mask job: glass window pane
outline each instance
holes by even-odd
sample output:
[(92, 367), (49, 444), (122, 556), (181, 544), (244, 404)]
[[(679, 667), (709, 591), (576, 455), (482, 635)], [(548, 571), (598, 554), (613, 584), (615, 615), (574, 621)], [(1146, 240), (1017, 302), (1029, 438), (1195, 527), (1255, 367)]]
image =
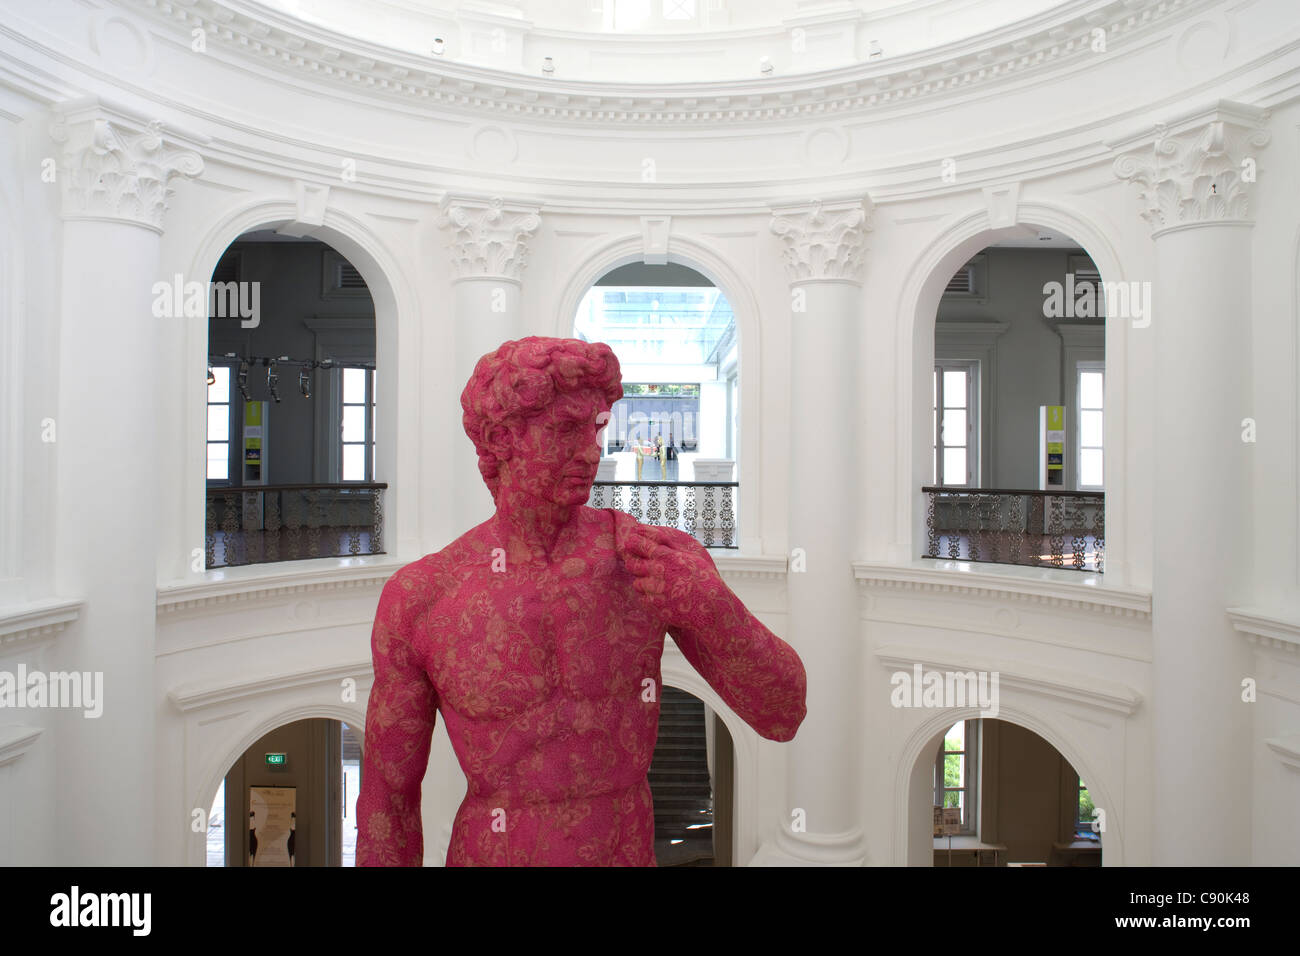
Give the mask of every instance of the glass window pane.
[(1103, 413), (1099, 411), (1091, 411), (1085, 410), (1080, 413), (1081, 444), (1084, 446), (1099, 447), (1103, 444), (1102, 437)]
[(938, 465), (937, 448), (934, 448), (933, 452), (932, 471), (932, 484), (937, 483), (938, 479)]
[(1103, 485), (1103, 453), (1101, 449), (1082, 449), (1080, 456), (1080, 485), (1099, 487)]
[(959, 369), (945, 369), (943, 373), (944, 377), (943, 387), (944, 395), (944, 405), (948, 408), (965, 408), (967, 404), (967, 371)]
[(343, 445), (342, 480), (347, 481), (365, 481), (365, 464), (364, 445)]
[(341, 370), (343, 375), (343, 401), (350, 404), (354, 403), (361, 404), (365, 402), (365, 376), (366, 370), (357, 368), (345, 368)]
[(951, 448), (945, 447), (944, 454), (943, 476), (945, 485), (964, 485), (967, 481), (967, 453), (965, 448)]
[(1082, 408), (1099, 409), (1103, 407), (1103, 372), (1081, 372), (1079, 385), (1080, 391), (1080, 404)]
[(965, 447), (967, 443), (967, 415), (965, 410), (946, 409), (944, 413), (944, 421), (942, 441), (945, 447)]
[(212, 441), (227, 441), (229, 437), (229, 405), (208, 405), (207, 438)]
[(945, 736), (945, 750), (965, 750), (965, 736), (964, 738), (965, 725), (965, 721), (959, 721), (950, 728)]
[(938, 388), (940, 371), (936, 368), (932, 386), (932, 407), (938, 407)]
[(229, 477), (228, 456), (214, 457), (213, 458), (210, 451), (207, 463), (207, 478), (225, 480)]
[(230, 395), (230, 368), (223, 366), (215, 366), (211, 369), (215, 379), (214, 383), (208, 386), (208, 402), (228, 402)]
[(344, 406), (342, 418), (342, 441), (347, 442), (362, 442), (366, 441), (365, 430), (365, 406), (358, 405), (356, 406)]

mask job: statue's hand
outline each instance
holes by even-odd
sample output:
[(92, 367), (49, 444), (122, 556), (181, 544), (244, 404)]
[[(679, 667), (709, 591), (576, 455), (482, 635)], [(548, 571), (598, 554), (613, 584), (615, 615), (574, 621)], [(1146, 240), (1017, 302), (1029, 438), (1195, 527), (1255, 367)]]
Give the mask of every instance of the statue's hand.
[(623, 545), (623, 561), (635, 577), (633, 587), (661, 610), (666, 626), (687, 625), (694, 614), (699, 613), (708, 597), (718, 589), (725, 586), (709, 554), (692, 536), (674, 529), (642, 524), (637, 524), (628, 530)]

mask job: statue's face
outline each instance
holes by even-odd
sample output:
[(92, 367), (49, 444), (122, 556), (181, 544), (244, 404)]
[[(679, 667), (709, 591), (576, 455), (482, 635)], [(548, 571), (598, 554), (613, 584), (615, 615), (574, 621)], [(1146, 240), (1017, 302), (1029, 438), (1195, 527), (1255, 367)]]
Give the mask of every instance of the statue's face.
[(601, 456), (601, 433), (609, 419), (608, 406), (602, 394), (595, 388), (561, 393), (550, 407), (515, 424), (510, 430), (513, 436), (513, 446), (507, 459), (502, 462), (500, 493), (522, 492), (533, 497), (566, 505), (582, 505), (588, 500)]

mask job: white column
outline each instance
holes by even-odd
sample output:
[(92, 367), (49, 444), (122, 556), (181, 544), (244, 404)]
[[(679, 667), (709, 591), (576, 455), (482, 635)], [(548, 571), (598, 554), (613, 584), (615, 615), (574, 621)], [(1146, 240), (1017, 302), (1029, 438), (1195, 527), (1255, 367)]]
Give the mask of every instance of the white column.
[(1253, 416), (1248, 386), (1251, 325), (1250, 184), (1241, 174), (1268, 136), (1259, 129), (1260, 111), (1223, 105), (1164, 128), (1163, 135), (1118, 157), (1116, 173), (1141, 185), (1142, 215), (1152, 227), (1156, 265), (1150, 328), (1132, 328), (1129, 335), (1154, 334), (1156, 491), (1154, 501), (1152, 752), (1154, 781), (1152, 863), (1161, 866), (1249, 864), (1252, 706), (1241, 699), (1241, 680), (1252, 675), (1250, 653), (1225, 614), (1228, 607), (1248, 602), (1248, 479), (1252, 446), (1242, 442), (1242, 419)]
[(156, 812), (175, 815), (170, 826), (187, 826), (187, 808), (155, 808), (154, 658), (156, 599), (157, 484), (174, 476), (158, 474), (155, 432), (154, 342), (159, 322), (187, 322), (183, 314), (156, 317), (152, 311), (163, 220), (174, 176), (201, 173), (199, 154), (180, 147), (160, 128), (86, 102), (60, 112), (51, 133), (62, 148), (63, 235), (60, 298), (59, 398), (55, 437), (57, 460), (55, 559), (57, 592), (85, 599), (82, 617), (67, 628), (57, 645), (57, 669), (102, 675), (102, 717), (86, 719), (80, 709), (59, 712), (56, 774), (59, 865), (152, 865)]
[(700, 383), (700, 393), (698, 427), (699, 444), (697, 450), (698, 458), (727, 458), (726, 437), (730, 424), (728, 420), (727, 389), (728, 385), (727, 381), (711, 381)]
[[(438, 224), (454, 233), (449, 245), (453, 266), (453, 309), (455, 332), (455, 393), (457, 397), (468, 381), (479, 358), (508, 341), (521, 337), (520, 296), (523, 269), (526, 263), (527, 241), (540, 224), (537, 207), (506, 204), (500, 198), (484, 199), (457, 196), (446, 201)], [(455, 464), (457, 512), (467, 530), (494, 514), (494, 504), (477, 468), (477, 457), (469, 438), (460, 432), (449, 451)]]
[(857, 502), (861, 492), (856, 452), (858, 327), (861, 323), (861, 273), (870, 201), (862, 200), (773, 208), (772, 230), (782, 239), (791, 295), (791, 402), (789, 540), (793, 552), (788, 577), (789, 641), (801, 657), (808, 675), (808, 714), (789, 750), (788, 805), (777, 845), (763, 847), (756, 863), (861, 864), (866, 854), (860, 819), (858, 736), (860, 705), (859, 629), (856, 586), (851, 563), (856, 555)]

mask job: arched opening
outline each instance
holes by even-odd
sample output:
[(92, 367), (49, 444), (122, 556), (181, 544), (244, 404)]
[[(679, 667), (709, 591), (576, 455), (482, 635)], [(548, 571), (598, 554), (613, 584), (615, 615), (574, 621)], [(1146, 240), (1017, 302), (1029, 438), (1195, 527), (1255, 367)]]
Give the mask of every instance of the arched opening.
[(977, 231), (942, 257), (919, 299), (913, 389), (914, 556), (1104, 573), (1106, 568), (1107, 476), (1117, 473), (1117, 457), (1105, 450), (1117, 444), (1109, 426), (1119, 419), (1112, 408), (1116, 395), (1107, 372), (1107, 316), (1140, 319), (1150, 305), (1142, 289), (1103, 279), (1097, 263), (1077, 240), (1053, 228), (1020, 226), (1014, 229)]
[(908, 859), (915, 865), (923, 860), (935, 866), (1100, 866), (1106, 819), (1086, 781), (1054, 745), (1032, 730), (1009, 720), (972, 716), (952, 722), (931, 738), (921, 749), (911, 770), (909, 804), (915, 813), (929, 804), (932, 808), (928, 853), (924, 827), (908, 827), (913, 843)]
[(573, 334), (580, 339), (607, 343), (619, 358), (624, 377), (624, 396), (614, 407), (604, 438), (603, 456), (592, 498), (592, 506), (624, 508), (643, 521), (677, 527), (695, 535), (708, 547), (735, 548), (739, 547), (737, 462), (740, 454), (740, 346), (735, 314), (724, 292), (699, 271), (674, 263), (659, 265), (631, 263), (605, 273), (586, 291), (575, 313)]
[(208, 287), (205, 544), (207, 568), (302, 559), (383, 553), (383, 484), (379, 479), (375, 303), (364, 277), (344, 255), (320, 240), (260, 228), (242, 235), (222, 253)]
[(734, 792), (735, 762), (733, 742), (725, 724), (707, 704), (687, 691), (663, 685), (657, 743), (648, 776), (655, 808), (655, 855), (659, 866), (733, 866), (732, 830), (734, 821)]
[(355, 848), (355, 826), (350, 842), (346, 836), (349, 821), (355, 817), (355, 792), (348, 793), (347, 774), (350, 728), (337, 719), (309, 718), (280, 725), (253, 742), (228, 769), (218, 787), (209, 812), (206, 861), (208, 866), (350, 866), (346, 850)]

